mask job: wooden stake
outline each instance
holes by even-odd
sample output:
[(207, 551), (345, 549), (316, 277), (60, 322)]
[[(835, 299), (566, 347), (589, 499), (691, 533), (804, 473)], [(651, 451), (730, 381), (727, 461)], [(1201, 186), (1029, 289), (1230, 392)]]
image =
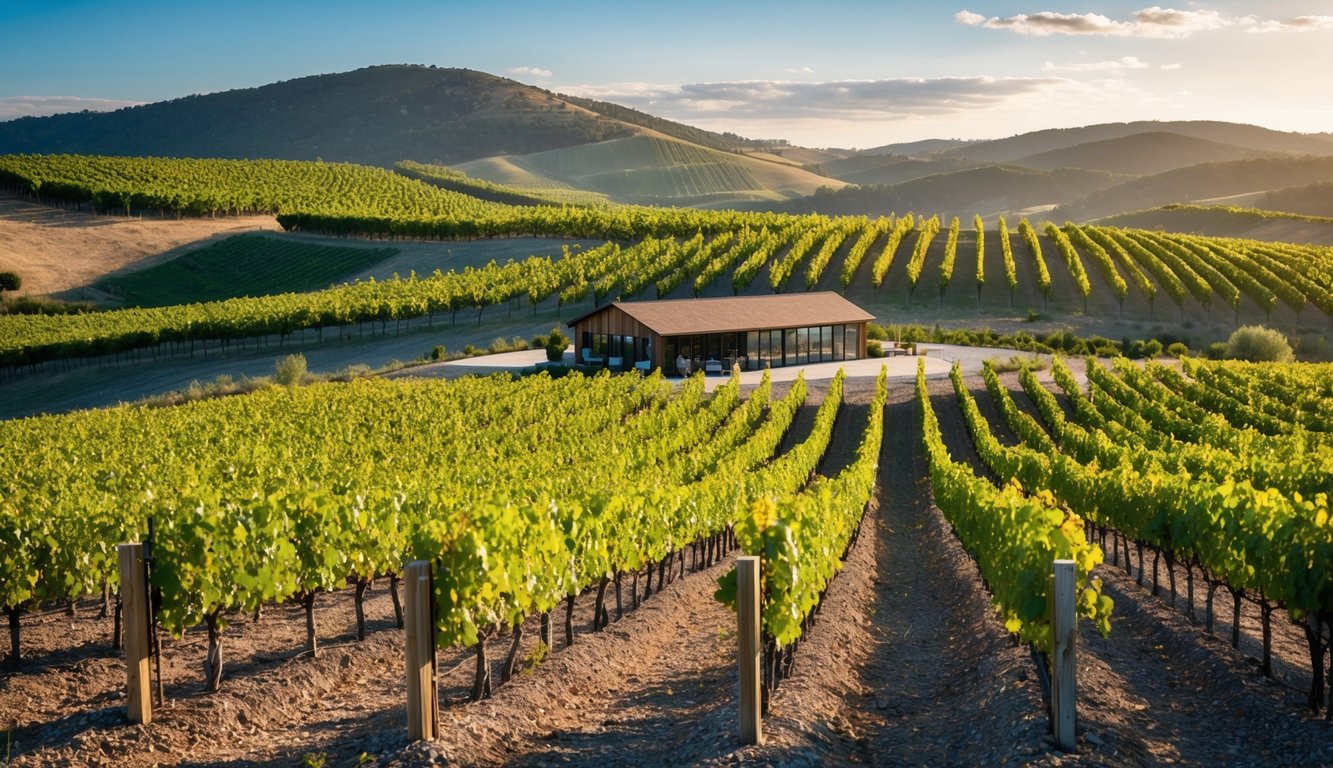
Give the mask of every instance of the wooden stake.
[(1052, 683), (1053, 733), (1059, 747), (1066, 752), (1075, 752), (1077, 726), (1076, 703), (1075, 657), (1077, 634), (1075, 606), (1076, 574), (1074, 560), (1056, 560), (1054, 566), (1052, 601)]
[(124, 629), (127, 676), (127, 717), (132, 723), (150, 724), (152, 719), (151, 690), (149, 659), (149, 638), (148, 599), (143, 558), (143, 545), (139, 543), (119, 544), (118, 551), (122, 603), (124, 615)]
[(431, 740), (438, 738), (438, 717), (435, 672), (434, 667), (435, 647), (431, 605), (433, 598), (430, 563), (425, 561), (412, 561), (406, 565), (404, 574), (405, 610), (405, 646), (406, 654), (408, 733), (410, 741)]
[(761, 708), (761, 658), (759, 600), (760, 557), (754, 556), (742, 556), (737, 559), (737, 600), (739, 652), (738, 659), (740, 688), (739, 715), (739, 727), (741, 742), (746, 745), (763, 744)]

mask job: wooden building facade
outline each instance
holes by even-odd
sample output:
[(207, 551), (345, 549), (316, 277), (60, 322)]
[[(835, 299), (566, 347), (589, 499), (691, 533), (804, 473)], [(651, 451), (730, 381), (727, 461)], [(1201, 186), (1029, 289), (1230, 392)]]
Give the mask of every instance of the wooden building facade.
[(736, 364), (744, 370), (865, 358), (866, 354), (866, 324), (874, 317), (834, 292), (631, 302), (616, 302), (593, 310), (566, 323), (573, 329), (576, 364), (603, 365), (620, 371), (630, 369), (675, 371), (682, 359), (690, 371), (702, 368), (729, 370)]

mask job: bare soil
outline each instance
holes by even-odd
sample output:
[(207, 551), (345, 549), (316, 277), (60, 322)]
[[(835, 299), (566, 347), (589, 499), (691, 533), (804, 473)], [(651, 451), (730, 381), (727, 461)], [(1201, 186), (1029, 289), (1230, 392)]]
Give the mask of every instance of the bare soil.
[(45, 206), (12, 194), (0, 194), (0, 270), (15, 271), (23, 278), (22, 294), (45, 295), (74, 291), (63, 298), (96, 301), (105, 298), (90, 291), (76, 292), (108, 274), (131, 267), (141, 268), (170, 258), (187, 249), (197, 248), (214, 239), (249, 231), (281, 229), (273, 216), (169, 219), (105, 216)]
[[(1027, 650), (1014, 646), (995, 617), (973, 564), (931, 502), (912, 390), (898, 386), (889, 400), (879, 495), (796, 660), (795, 673), (773, 695), (764, 745), (741, 749), (735, 739), (734, 616), (710, 597), (728, 562), (683, 576), (599, 633), (591, 632), (592, 594), (581, 595), (575, 610), (576, 642), (566, 648), (556, 615), (554, 648), (539, 665), (535, 616), (525, 627), (519, 674), (482, 703), (467, 702), (475, 658), (469, 650), (440, 653), (442, 736), (436, 743), (406, 744), (402, 644), (384, 581), (368, 595), (369, 637), (356, 643), (350, 591), (319, 597), (320, 654), (303, 655), (304, 617), (298, 605), (269, 607), (258, 624), (239, 616), (223, 637), (228, 668), (221, 693), (202, 693), (203, 633), (166, 641), (163, 661), (168, 703), (151, 726), (130, 726), (123, 720), (123, 664), (109, 646), (110, 620), (96, 618), (96, 601), (84, 601), (73, 618), (59, 608), (24, 618), (24, 670), (0, 677), (0, 728), (12, 737), (8, 761), (15, 766), (98, 765), (285, 766), (320, 757), (330, 765), (672, 765), (694, 764), (1049, 765), (1333, 765), (1333, 724), (1306, 715), (1302, 686), (1261, 678), (1249, 655), (1207, 635), (1112, 565), (1099, 569), (1116, 608), (1109, 640), (1083, 626), (1079, 660), (1081, 736), (1078, 755), (1060, 755), (1048, 742), (1040, 692)], [(871, 393), (870, 382), (848, 382), (845, 409), (823, 471), (834, 472), (850, 458)], [(966, 460), (970, 445), (947, 379), (931, 385), (950, 448)], [(492, 638), (486, 646), (496, 681), (511, 637)], [(823, 390), (815, 386), (802, 418), (807, 420)]]

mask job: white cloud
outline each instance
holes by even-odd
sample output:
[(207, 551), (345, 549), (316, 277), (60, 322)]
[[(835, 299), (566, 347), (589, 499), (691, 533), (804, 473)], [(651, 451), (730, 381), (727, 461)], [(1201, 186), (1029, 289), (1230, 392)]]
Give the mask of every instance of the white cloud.
[(0, 98), (0, 122), (26, 116), (43, 116), (88, 110), (97, 112), (110, 111), (130, 106), (136, 106), (144, 102), (60, 96), (14, 96)]
[(1308, 15), (1295, 17), (1286, 21), (1272, 20), (1267, 20), (1257, 23), (1248, 29), (1249, 32), (1258, 33), (1289, 32), (1303, 32), (1324, 29), (1333, 28), (1333, 16), (1325, 15)]
[(1068, 81), (1058, 78), (961, 77), (957, 78), (906, 78), (866, 81), (796, 82), (781, 81), (745, 81), (666, 85), (643, 83), (623, 83), (606, 86), (571, 86), (560, 89), (567, 93), (611, 101), (680, 120), (724, 117), (781, 120), (812, 118), (832, 120), (890, 120), (914, 116), (950, 114), (993, 107), (1013, 98), (1041, 92)]
[(1181, 69), (1183, 66), (1179, 63), (1172, 63), (1160, 65), (1159, 69), (1166, 71), (1172, 71)]
[(813, 74), (815, 70), (807, 66), (803, 66), (799, 67), (789, 67), (784, 70), (786, 73), (793, 74)]
[(1049, 11), (1005, 17), (987, 17), (967, 10), (959, 11), (954, 17), (957, 22), (968, 26), (1007, 30), (1026, 36), (1079, 35), (1177, 39), (1187, 38), (1199, 32), (1230, 28), (1242, 28), (1252, 32), (1306, 31), (1333, 27), (1333, 16), (1298, 16), (1286, 21), (1257, 19), (1253, 16), (1231, 16), (1210, 10), (1183, 10), (1153, 6), (1135, 11), (1129, 19), (1116, 20), (1098, 13), (1064, 13)]
[(1047, 60), (1043, 66), (1043, 70), (1048, 71), (1104, 72), (1112, 72), (1128, 70), (1145, 69), (1150, 68), (1150, 65), (1134, 56), (1126, 56), (1119, 59), (1094, 62), (1083, 62), (1064, 64), (1056, 64)]
[(538, 79), (544, 79), (552, 77), (553, 73), (549, 70), (533, 66), (519, 66), (508, 68), (506, 71), (510, 74), (521, 77), (525, 76)]

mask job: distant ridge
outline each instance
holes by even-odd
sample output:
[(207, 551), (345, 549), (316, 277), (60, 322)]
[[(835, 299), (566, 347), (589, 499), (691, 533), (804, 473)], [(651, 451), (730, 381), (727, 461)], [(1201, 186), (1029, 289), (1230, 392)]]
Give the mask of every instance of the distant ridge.
[(1333, 134), (1306, 134), (1283, 132), (1251, 125), (1214, 121), (1138, 121), (1127, 123), (1107, 123), (1074, 128), (1040, 130), (1003, 139), (971, 143), (941, 151), (941, 156), (962, 157), (985, 162), (1012, 162), (1031, 155), (1086, 143), (1120, 138), (1142, 133), (1170, 133), (1267, 152), (1283, 152), (1305, 154), (1333, 154)]
[(1201, 163), (1250, 159), (1272, 155), (1268, 152), (1169, 132), (1145, 132), (1117, 138), (1075, 145), (1032, 155), (1012, 161), (1017, 165), (1045, 170), (1060, 168), (1078, 168), (1128, 174), (1152, 174)]
[(646, 128), (685, 140), (728, 149), (739, 148), (744, 141), (598, 102), (568, 98), (484, 72), (410, 65), (383, 65), (341, 73), (309, 76), (252, 88), (190, 96), (104, 113), (86, 112), (0, 122), (0, 153), (55, 153), (344, 161), (388, 167), (400, 160), (450, 164), (498, 154), (523, 154), (563, 148), (641, 134)]
[(1224, 202), (1223, 198), (1240, 195), (1252, 196), (1272, 190), (1333, 180), (1333, 156), (1321, 157), (1306, 156), (1270, 158), (1199, 164), (1138, 178), (1099, 190), (1061, 206), (1053, 215), (1062, 219), (1086, 220), (1173, 203), (1188, 203), (1200, 201)]

